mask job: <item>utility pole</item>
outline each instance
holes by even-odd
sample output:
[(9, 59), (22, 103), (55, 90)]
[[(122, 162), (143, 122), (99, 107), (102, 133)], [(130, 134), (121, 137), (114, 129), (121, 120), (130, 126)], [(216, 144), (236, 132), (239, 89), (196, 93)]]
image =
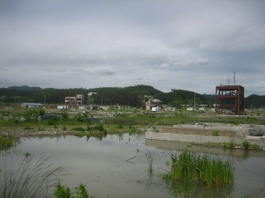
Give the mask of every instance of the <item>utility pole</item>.
[(45, 94), (44, 96), (44, 109), (45, 107)]
[(235, 73), (235, 69), (234, 71), (234, 85), (236, 84), (236, 80)]
[(193, 109), (195, 112), (196, 108), (196, 93), (194, 93), (194, 107)]
[(4, 100), (5, 96), (1, 96), (2, 102), (3, 107), (4, 105)]

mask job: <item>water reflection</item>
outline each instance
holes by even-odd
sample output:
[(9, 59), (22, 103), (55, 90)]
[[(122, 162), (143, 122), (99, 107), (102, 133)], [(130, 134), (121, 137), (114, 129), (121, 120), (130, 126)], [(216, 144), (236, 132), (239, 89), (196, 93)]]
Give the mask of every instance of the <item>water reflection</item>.
[[(16, 152), (21, 153), (14, 156), (13, 163), (18, 164), (23, 157), (23, 153), (29, 152), (37, 158), (44, 156), (49, 156), (49, 162), (65, 168), (69, 174), (63, 178), (62, 184), (66, 185), (73, 189), (81, 183), (86, 184), (89, 194), (98, 197), (122, 198), (127, 197), (149, 198), (197, 197), (242, 197), (253, 194), (258, 190), (261, 189), (265, 182), (265, 172), (264, 168), (265, 160), (265, 156), (264, 152), (255, 152), (233, 151), (232, 153), (228, 150), (202, 147), (193, 145), (151, 140), (145, 140), (143, 135), (139, 134), (120, 134), (118, 135), (110, 135), (99, 137), (92, 137), (88, 136), (80, 137), (71, 136), (32, 138), (21, 138), (21, 143), (10, 152)], [(210, 189), (201, 184), (195, 184), (190, 181), (180, 182), (167, 182), (163, 179), (162, 175), (168, 172), (170, 168), (166, 163), (170, 158), (171, 154), (187, 148), (194, 151), (211, 153), (214, 155), (218, 154), (224, 158), (229, 158), (236, 159), (235, 164), (236, 168), (234, 185), (223, 187), (214, 187)], [(148, 161), (145, 154), (150, 151), (153, 155), (153, 170), (150, 174)], [(4, 157), (0, 156), (0, 167)]]
[[(164, 141), (154, 140), (150, 140), (146, 139), (145, 142), (146, 146), (169, 150), (173, 152), (177, 152), (187, 150), (196, 152), (201, 153), (207, 153), (214, 156), (219, 156), (224, 159), (229, 159), (234, 161), (235, 169), (234, 186), (218, 187), (214, 187), (213, 189), (209, 189), (205, 190), (205, 187), (188, 184), (193, 188), (191, 192), (188, 190), (188, 195), (192, 197), (236, 197), (251, 197), (258, 191), (265, 188), (265, 171), (264, 167), (265, 161), (265, 151), (254, 151), (234, 150), (219, 148), (214, 148), (186, 143)], [(184, 184), (176, 182), (175, 184), (167, 183), (168, 187), (172, 190), (173, 194), (177, 195), (178, 197), (182, 197), (181, 193), (188, 189)], [(198, 193), (190, 193), (194, 190)]]
[(159, 149), (163, 149), (181, 151), (185, 151), (185, 150), (197, 152), (201, 153), (205, 153), (221, 155), (228, 156), (232, 156), (238, 160), (239, 161), (245, 160), (249, 158), (250, 156), (261, 157), (265, 157), (265, 151), (247, 151), (240, 149), (237, 150), (233, 149), (228, 149), (213, 147), (202, 146), (190, 143), (176, 142), (163, 141), (159, 140), (155, 140), (145, 139), (145, 145), (148, 146), (153, 146)]
[(176, 196), (180, 198), (184, 197), (187, 198), (202, 198), (209, 197), (222, 198), (226, 198), (231, 197), (231, 196), (233, 192), (233, 185), (229, 185), (220, 187), (221, 186), (215, 186), (210, 189), (206, 188), (204, 185), (193, 182), (195, 181), (187, 180), (183, 180), (185, 181), (167, 182), (166, 182), (168, 187), (170, 188), (172, 193)]

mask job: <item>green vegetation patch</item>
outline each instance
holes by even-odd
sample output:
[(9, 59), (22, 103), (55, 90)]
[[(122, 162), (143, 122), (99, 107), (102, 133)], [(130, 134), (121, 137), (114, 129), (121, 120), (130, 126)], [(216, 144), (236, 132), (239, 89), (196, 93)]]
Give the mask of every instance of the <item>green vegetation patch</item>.
[(1, 137), (0, 135), (0, 150), (11, 148), (15, 142), (15, 139), (12, 137)]
[(78, 126), (80, 127), (74, 127), (73, 130), (78, 131), (86, 131), (86, 129), (82, 127)]
[(219, 136), (219, 130), (217, 129), (215, 130), (213, 130), (213, 136)]
[(66, 186), (62, 186), (60, 183), (58, 183), (54, 192), (54, 197), (57, 198), (96, 198), (94, 197), (89, 195), (86, 189), (85, 185), (81, 184), (79, 186), (75, 188), (75, 192), (76, 196), (72, 195), (74, 194), (70, 189), (70, 188)]
[(56, 185), (64, 174), (65, 170), (63, 167), (56, 167), (52, 164), (47, 161), (48, 158), (41, 157), (38, 159), (34, 160), (30, 153), (26, 152), (22, 161), (18, 163), (18, 168), (14, 169), (12, 165), (12, 160), (10, 165), (6, 164), (6, 160), (4, 160), (5, 165), (6, 169), (2, 170), (1, 177), (3, 184), (2, 192), (0, 192), (2, 198), (16, 198), (33, 197), (31, 198), (40, 197), (47, 197), (48, 189), (52, 186)]
[(173, 181), (176, 180), (180, 180), (189, 179), (198, 182), (202, 182), (207, 185), (208, 188), (210, 188), (214, 185), (223, 185), (228, 184), (233, 182), (234, 176), (234, 166), (231, 161), (225, 161), (225, 162), (218, 158), (213, 158), (206, 154), (201, 155), (192, 152), (184, 151), (180, 155), (172, 154), (171, 158), (172, 162), (171, 167), (171, 172), (167, 174), (165, 178)]
[(244, 150), (248, 151), (250, 147), (250, 143), (247, 141), (245, 141), (242, 143)]

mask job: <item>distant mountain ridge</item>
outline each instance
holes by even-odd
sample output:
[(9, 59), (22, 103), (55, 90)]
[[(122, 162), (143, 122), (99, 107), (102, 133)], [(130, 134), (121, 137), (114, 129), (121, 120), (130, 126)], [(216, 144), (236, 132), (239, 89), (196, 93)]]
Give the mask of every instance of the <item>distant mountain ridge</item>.
[(5, 89), (16, 90), (30, 90), (28, 91), (35, 90), (42, 90), (42, 88), (38, 87), (30, 87), (26, 85), (22, 85), (24, 86), (10, 86)]

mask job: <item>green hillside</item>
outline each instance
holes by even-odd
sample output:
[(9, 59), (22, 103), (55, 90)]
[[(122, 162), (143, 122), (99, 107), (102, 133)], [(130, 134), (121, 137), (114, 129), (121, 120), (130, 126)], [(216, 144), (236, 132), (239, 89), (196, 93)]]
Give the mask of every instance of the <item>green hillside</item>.
[(264, 96), (255, 95), (252, 95), (248, 96), (245, 100), (245, 107), (252, 109), (254, 109), (265, 108), (265, 96), (263, 95)]
[[(154, 87), (147, 85), (138, 85), (121, 88), (119, 87), (105, 87), (89, 89), (80, 88), (68, 89), (63, 89), (47, 88), (43, 89), (38, 87), (18, 86), (14, 86), (6, 88), (0, 88), (0, 102), (5, 103), (12, 103), (33, 102), (44, 103), (44, 98), (47, 105), (48, 104), (64, 104), (64, 100), (66, 96), (74, 96), (78, 94), (84, 94), (85, 104), (89, 103), (88, 102), (88, 92), (97, 92), (98, 94), (94, 95), (92, 99), (90, 98), (90, 103), (101, 105), (113, 105), (117, 104), (121, 105), (138, 106), (138, 107), (142, 105), (142, 100), (147, 96), (151, 96), (154, 98), (161, 100), (163, 104), (174, 106), (179, 106), (183, 104), (189, 104), (193, 105), (194, 101), (198, 104), (207, 104), (212, 105), (214, 102), (214, 95), (204, 95), (185, 90), (176, 89), (172, 89), (171, 92), (163, 92), (154, 88)], [(265, 108), (265, 96), (251, 95), (245, 99), (245, 108)]]

